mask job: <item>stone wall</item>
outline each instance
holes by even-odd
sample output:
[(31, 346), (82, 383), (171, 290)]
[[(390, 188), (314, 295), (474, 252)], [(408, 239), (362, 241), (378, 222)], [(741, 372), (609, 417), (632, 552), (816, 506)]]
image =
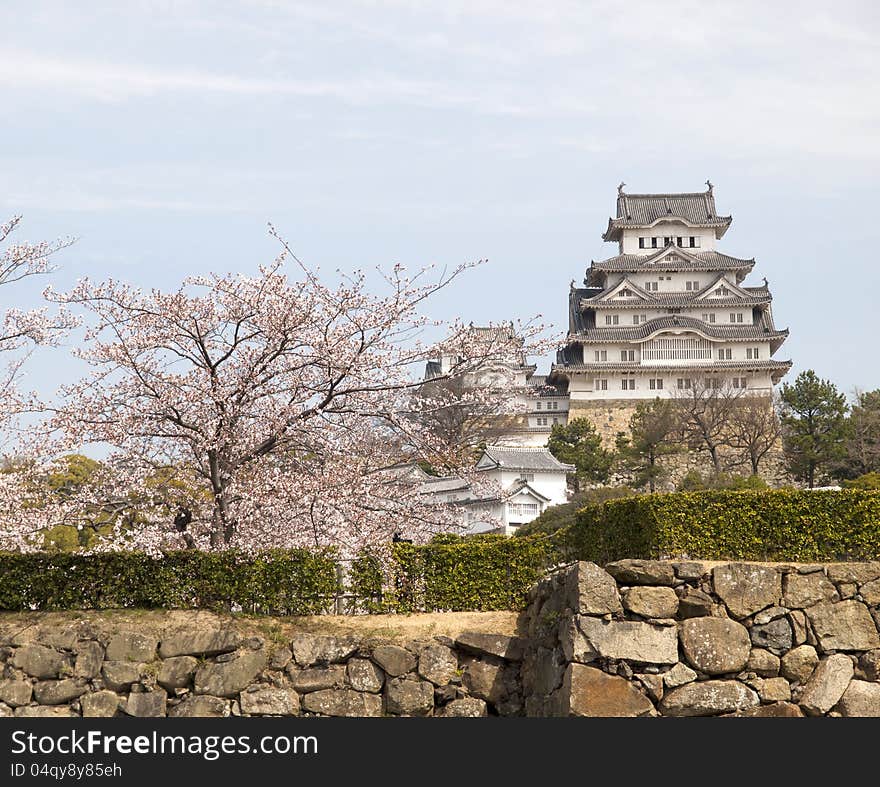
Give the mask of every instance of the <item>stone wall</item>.
[(455, 639), (441, 637), (398, 644), (382, 640), (298, 633), (281, 642), (243, 634), (232, 624), (171, 629), (157, 636), (129, 627), (110, 631), (87, 621), (73, 621), (66, 625), (39, 625), (16, 631), (0, 625), (0, 717), (115, 717), (336, 716), (449, 716), (521, 715), (523, 705), (519, 677), (524, 644), (516, 637), (480, 632), (464, 632)]
[(880, 562), (799, 566), (737, 563), (721, 564), (624, 560), (601, 568), (585, 561), (553, 574), (534, 587), (525, 617), (529, 643), (521, 669), (526, 716), (880, 716)]

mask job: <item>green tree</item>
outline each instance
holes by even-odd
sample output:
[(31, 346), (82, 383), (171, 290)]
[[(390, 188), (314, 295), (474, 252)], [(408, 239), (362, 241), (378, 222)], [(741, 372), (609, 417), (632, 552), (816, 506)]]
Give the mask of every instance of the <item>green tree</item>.
[(796, 479), (806, 482), (809, 488), (813, 488), (817, 479), (826, 474), (834, 464), (845, 456), (845, 441), (847, 433), (846, 413), (847, 409), (846, 399), (832, 382), (820, 379), (812, 369), (799, 374), (793, 385), (784, 384), (781, 393), (781, 418), (784, 449), (789, 470)]
[(579, 490), (584, 484), (607, 481), (613, 462), (614, 454), (602, 447), (602, 439), (591, 422), (584, 418), (577, 418), (564, 425), (554, 424), (546, 447), (558, 460), (575, 466), (575, 486)]
[(619, 434), (617, 440), (618, 462), (623, 470), (632, 474), (632, 485), (636, 488), (648, 487), (650, 492), (655, 492), (656, 483), (669, 472), (662, 464), (663, 457), (681, 450), (681, 446), (674, 438), (678, 422), (673, 403), (669, 400), (657, 399), (650, 402), (640, 402), (631, 418), (629, 426), (630, 435)]
[(853, 478), (880, 471), (880, 390), (865, 392), (857, 392), (847, 423), (847, 431), (844, 446), (845, 454), (839, 473), (842, 477)]

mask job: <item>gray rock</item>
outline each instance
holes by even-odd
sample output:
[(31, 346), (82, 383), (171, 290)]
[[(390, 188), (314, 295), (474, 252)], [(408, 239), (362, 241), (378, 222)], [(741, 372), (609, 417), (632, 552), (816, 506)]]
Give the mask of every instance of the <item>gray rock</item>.
[(791, 692), (789, 684), (785, 678), (779, 677), (774, 678), (760, 679), (756, 689), (762, 702), (768, 703), (775, 702), (789, 702), (791, 699)]
[(762, 625), (753, 625), (750, 631), (751, 639), (755, 647), (765, 648), (775, 655), (780, 656), (789, 650), (792, 646), (792, 629), (786, 617), (780, 617)]
[(291, 661), (293, 657), (292, 651), (287, 646), (274, 651), (269, 662), (269, 666), (271, 669), (280, 670), (285, 668)]
[(853, 665), (851, 659), (843, 654), (834, 654), (819, 663), (804, 688), (799, 701), (801, 707), (807, 715), (816, 716), (826, 714), (838, 703), (848, 686), (853, 676)]
[(162, 639), (159, 645), (159, 654), (163, 659), (178, 656), (188, 655), (195, 656), (211, 656), (236, 651), (241, 641), (240, 633), (231, 628), (210, 626), (205, 628), (195, 627), (171, 632)]
[(273, 688), (266, 686), (256, 686), (240, 693), (240, 705), (242, 714), (255, 715), (265, 715), (284, 716), (297, 715), (300, 707), (299, 698), (295, 692), (278, 688)]
[(502, 668), (497, 665), (475, 660), (467, 666), (463, 674), (462, 679), (464, 685), (472, 695), (484, 700), (493, 705), (499, 704), (505, 697), (507, 692), (504, 684)]
[(562, 710), (566, 715), (584, 717), (634, 717), (643, 716), (654, 712), (654, 707), (650, 700), (629, 681), (617, 676), (613, 676), (595, 668), (578, 664), (570, 664), (566, 671), (561, 689), (564, 699)]
[(876, 683), (858, 680), (851, 680), (836, 708), (845, 717), (880, 717), (880, 684)]
[(605, 621), (595, 618), (582, 616), (577, 619), (577, 628), (585, 644), (583, 651), (586, 655), (591, 651), (598, 657), (614, 659), (624, 659), (638, 663), (651, 664), (675, 664), (678, 660), (678, 639), (675, 627), (656, 626), (646, 622), (630, 621)]
[(606, 565), (605, 569), (619, 584), (628, 585), (666, 585), (671, 586), (677, 584), (673, 564), (654, 560), (626, 559), (613, 562)]
[(780, 669), (780, 658), (767, 650), (756, 648), (751, 650), (748, 661), (745, 666), (746, 671), (754, 672), (762, 677), (771, 678), (778, 676)]
[(311, 693), (304, 696), (301, 702), (303, 710), (328, 716), (343, 717), (373, 717), (382, 715), (382, 700), (380, 695), (359, 692), (348, 689), (330, 689)]
[(78, 714), (65, 704), (61, 706), (29, 706), (16, 708), (13, 715), (17, 718), (69, 718), (76, 717)]
[(108, 690), (103, 690), (92, 693), (84, 694), (80, 699), (82, 711), (82, 716), (88, 718), (109, 718), (114, 717), (119, 709), (119, 698), (116, 693)]
[(435, 717), (483, 717), (487, 716), (487, 707), (485, 701), (472, 697), (465, 697), (452, 701), (440, 708), (435, 713)]
[(745, 563), (732, 563), (715, 567), (712, 572), (714, 591), (724, 603), (735, 618), (744, 618), (770, 606), (779, 604), (782, 593), (781, 574), (774, 568)]
[(309, 667), (317, 664), (324, 665), (329, 664), (342, 663), (357, 651), (360, 643), (355, 639), (316, 635), (304, 633), (298, 633), (293, 636), (290, 645), (293, 657), (297, 664), (303, 667)]
[(805, 684), (809, 679), (819, 662), (818, 656), (814, 647), (805, 644), (792, 649), (781, 658), (781, 672), (784, 677), (793, 682)]
[(608, 573), (592, 562), (580, 561), (571, 568), (565, 578), (565, 589), (566, 607), (577, 613), (591, 615), (616, 614), (622, 612), (621, 604), (616, 583)]
[[(859, 660), (859, 665), (865, 676), (870, 681), (880, 681), (880, 650), (876, 649), (863, 653)], [(2, 699), (2, 694), (0, 694), (0, 699)]]
[(731, 680), (710, 680), (687, 684), (666, 693), (660, 705), (662, 715), (678, 717), (707, 716), (731, 713), (748, 709), (759, 705), (760, 701), (758, 694), (752, 689), (740, 682)]
[(689, 561), (673, 563), (673, 568), (678, 579), (686, 581), (692, 581), (701, 579), (706, 572), (706, 568), (702, 563)]
[(792, 645), (797, 646), (804, 644), (807, 640), (807, 622), (805, 613), (801, 610), (794, 610), (787, 616), (792, 629)]
[(837, 591), (833, 583), (821, 572), (807, 574), (791, 573), (785, 575), (783, 585), (784, 589), (783, 600), (783, 606), (793, 609), (802, 609), (823, 601), (835, 601), (839, 599)]
[(197, 669), (194, 680), (194, 693), (199, 694), (205, 694), (222, 697), (233, 697), (253, 682), (266, 666), (268, 658), (263, 650), (255, 651), (249, 650), (238, 652), (238, 656), (234, 660), (222, 663), (206, 664)]
[(518, 661), (522, 659), (524, 650), (524, 644), (521, 638), (498, 634), (486, 634), (478, 632), (463, 632), (456, 638), (455, 642), (460, 649), (480, 656), (487, 655), (511, 661)]
[(444, 645), (434, 644), (423, 649), (419, 654), (418, 667), (418, 674), (423, 678), (438, 686), (448, 684), (453, 677), (458, 674), (458, 661), (454, 652)]
[(128, 690), (132, 684), (140, 680), (145, 665), (128, 662), (122, 662), (104, 661), (102, 668), (102, 676), (105, 686), (115, 692), (123, 692)]
[(166, 706), (167, 696), (164, 690), (160, 688), (151, 691), (129, 694), (128, 698), (123, 709), (128, 716), (149, 718), (158, 717), (164, 717), (166, 714)]
[(697, 673), (689, 667), (683, 663), (679, 662), (668, 671), (662, 675), (665, 687), (670, 690), (697, 680)]
[(344, 688), (346, 681), (346, 666), (339, 664), (326, 667), (320, 667), (305, 669), (300, 671), (288, 670), (292, 686), (300, 693), (306, 693), (333, 688)]
[(94, 679), (100, 674), (102, 663), (104, 659), (104, 649), (97, 641), (86, 641), (78, 644), (77, 653), (74, 669), (74, 676), (90, 679)]
[(863, 584), (859, 589), (859, 591), (865, 603), (871, 606), (875, 606), (880, 605), (880, 579)]
[(829, 577), (834, 583), (864, 584), (880, 578), (880, 561), (873, 562), (836, 563), (827, 565), (827, 572)]
[(25, 680), (12, 679), (0, 681), (0, 701), (14, 708), (30, 704), (32, 693), (32, 685)]
[(177, 656), (162, 660), (158, 673), (157, 680), (158, 684), (168, 690), (180, 689), (189, 687), (198, 665), (198, 660), (192, 656)]
[(698, 589), (687, 587), (680, 597), (679, 602), (678, 614), (679, 618), (684, 619), (707, 616), (711, 615), (715, 605), (711, 597), (706, 593)]
[(389, 680), (385, 688), (386, 709), (389, 714), (405, 716), (425, 716), (430, 714), (433, 709), (434, 701), (434, 686), (432, 682), (399, 677)]
[(105, 656), (106, 660), (113, 661), (150, 662), (156, 658), (157, 638), (135, 632), (121, 632), (111, 637), (108, 643)]
[(43, 679), (57, 678), (61, 669), (67, 662), (65, 658), (54, 649), (41, 645), (34, 644), (21, 647), (15, 651), (12, 661), (13, 665), (34, 678)]
[(624, 608), (633, 613), (646, 618), (674, 618), (678, 612), (679, 600), (672, 588), (663, 586), (652, 587), (648, 586), (636, 586), (628, 590), (623, 597)]
[(399, 646), (393, 645), (383, 645), (375, 648), (372, 653), (372, 658), (390, 677), (398, 677), (414, 670), (416, 666), (416, 658), (411, 652)]
[(346, 667), (346, 673), (350, 687), (357, 691), (377, 693), (382, 690), (384, 683), (384, 672), (370, 660), (365, 658), (350, 659)]
[(824, 651), (846, 651), (869, 650), (880, 647), (877, 629), (867, 607), (856, 601), (843, 601), (838, 603), (824, 602), (808, 608), (806, 612), (819, 643), (820, 648)]
[(39, 682), (34, 686), (34, 698), (40, 705), (58, 705), (65, 704), (87, 692), (89, 688), (83, 679), (65, 679), (63, 680), (51, 680)]
[(229, 701), (218, 697), (205, 695), (188, 695), (182, 702), (168, 710), (168, 716), (174, 718), (221, 718), (230, 716)]
[(738, 672), (744, 667), (750, 655), (751, 647), (748, 630), (737, 622), (729, 619), (700, 617), (686, 620), (679, 625), (679, 634), (684, 654), (688, 662), (697, 670), (712, 675)]

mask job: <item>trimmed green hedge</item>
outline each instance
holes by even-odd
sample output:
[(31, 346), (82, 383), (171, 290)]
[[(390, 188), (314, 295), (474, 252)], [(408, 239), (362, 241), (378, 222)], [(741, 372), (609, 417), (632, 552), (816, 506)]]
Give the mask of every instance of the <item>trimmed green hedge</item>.
[(782, 561), (825, 561), (874, 560), (880, 558), (880, 492), (846, 490), (838, 491), (769, 490), (765, 491), (710, 491), (645, 495), (586, 507), (578, 513), (575, 525), (557, 534), (565, 558), (591, 560), (600, 564), (624, 558), (688, 557), (694, 559), (726, 559)]
[(329, 609), (338, 590), (336, 564), (332, 555), (317, 554), (304, 550), (273, 550), (254, 557), (235, 552), (213, 553), (190, 551), (171, 552), (160, 558), (152, 558), (142, 553), (124, 552), (81, 555), (66, 553), (40, 553), (32, 554), (0, 553), (0, 610), (44, 610), (134, 608), (203, 608), (254, 613), (291, 615), (320, 613)]
[(351, 588), (365, 610), (372, 612), (467, 611), (515, 610), (524, 608), (529, 589), (542, 575), (556, 554), (548, 538), (509, 538), (497, 535), (482, 535), (463, 538), (452, 536), (438, 538), (428, 545), (394, 544), (391, 551), (391, 565), (384, 568), (380, 558), (364, 554), (352, 568)]

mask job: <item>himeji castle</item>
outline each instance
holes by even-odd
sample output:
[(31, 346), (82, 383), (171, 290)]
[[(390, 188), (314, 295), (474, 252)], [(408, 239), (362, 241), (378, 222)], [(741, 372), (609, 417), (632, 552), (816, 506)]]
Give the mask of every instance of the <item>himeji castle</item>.
[(718, 214), (712, 184), (707, 180), (707, 191), (693, 193), (629, 194), (619, 185), (615, 216), (610, 218), (602, 240), (617, 244), (617, 255), (591, 263), (582, 288), (572, 283), (569, 295), (569, 325), (567, 338), (547, 381), (569, 392), (569, 418), (588, 417), (609, 438), (626, 427), (636, 402), (689, 390), (695, 387), (741, 389), (743, 393), (768, 396), (792, 363), (774, 358), (789, 332), (775, 326), (767, 280), (757, 287), (744, 284), (755, 263), (754, 258), (743, 259), (723, 253), (716, 247), (732, 223), (732, 216)]

